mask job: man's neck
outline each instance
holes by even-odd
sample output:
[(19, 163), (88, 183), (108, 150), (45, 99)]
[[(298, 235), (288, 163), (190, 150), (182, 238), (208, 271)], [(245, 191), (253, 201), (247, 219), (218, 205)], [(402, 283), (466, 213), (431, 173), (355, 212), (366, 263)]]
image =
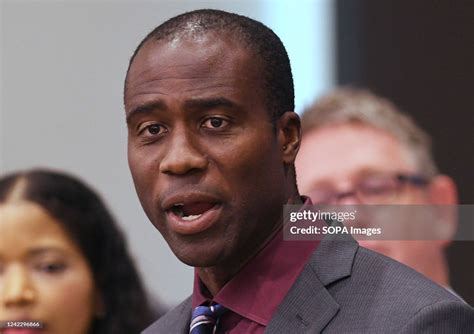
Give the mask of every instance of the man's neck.
[(427, 265), (422, 273), (424, 274), (432, 280), (442, 286), (446, 287), (450, 286), (447, 262), (441, 249), (439, 252), (430, 257), (429, 265)]
[[(254, 257), (267, 245), (269, 241), (273, 239), (280, 229), (283, 223), (283, 218), (281, 218), (266, 235), (266, 238), (255, 247), (251, 247), (254, 249), (239, 260), (235, 261), (228, 261), (221, 265), (213, 267), (197, 268), (198, 274), (202, 282), (206, 287), (213, 297), (222, 289), (222, 287), (229, 281)], [(302, 204), (303, 202), (297, 191), (287, 201), (288, 204)]]

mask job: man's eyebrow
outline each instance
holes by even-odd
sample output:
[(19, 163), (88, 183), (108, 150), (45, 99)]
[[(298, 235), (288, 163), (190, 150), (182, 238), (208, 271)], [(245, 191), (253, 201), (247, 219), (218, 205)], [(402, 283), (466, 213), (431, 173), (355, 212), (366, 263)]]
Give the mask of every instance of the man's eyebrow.
[(126, 116), (126, 121), (128, 125), (131, 121), (131, 119), (134, 115), (141, 114), (146, 114), (151, 112), (156, 109), (163, 110), (166, 108), (165, 104), (161, 101), (154, 101), (152, 102), (143, 104), (133, 108), (128, 112)]
[(185, 109), (210, 109), (218, 107), (225, 107), (230, 108), (235, 106), (235, 103), (228, 99), (223, 97), (217, 97), (213, 98), (201, 98), (193, 99), (186, 101), (184, 105)]
[(55, 253), (64, 254), (64, 252), (61, 248), (53, 246), (45, 246), (41, 247), (36, 247), (32, 249), (28, 250), (28, 255), (31, 256), (38, 256), (44, 254), (51, 253)]
[(388, 173), (376, 167), (368, 166), (363, 166), (365, 167), (361, 167), (353, 176), (354, 179), (359, 180), (368, 176), (376, 175), (379, 174), (383, 174)]
[[(230, 108), (235, 106), (235, 103), (228, 99), (223, 97), (216, 97), (214, 98), (203, 98), (191, 99), (184, 102), (184, 108), (189, 110), (196, 109), (206, 110), (218, 107), (225, 107)], [(143, 104), (133, 108), (128, 112), (126, 116), (126, 121), (128, 125), (131, 121), (132, 117), (138, 114), (145, 114), (150, 113), (155, 110), (166, 110), (166, 105), (161, 101), (155, 101)]]

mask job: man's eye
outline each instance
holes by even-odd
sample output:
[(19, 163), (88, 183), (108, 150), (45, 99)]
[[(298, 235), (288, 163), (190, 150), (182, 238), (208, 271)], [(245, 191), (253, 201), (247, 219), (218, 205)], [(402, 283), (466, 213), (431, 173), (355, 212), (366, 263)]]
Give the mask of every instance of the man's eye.
[(228, 124), (228, 121), (222, 118), (216, 117), (212, 117), (205, 120), (202, 125), (203, 128), (210, 128), (212, 129), (221, 128)]
[(138, 133), (141, 135), (148, 136), (155, 136), (160, 135), (166, 132), (166, 128), (162, 125), (157, 123), (144, 123), (143, 125), (139, 127)]
[(154, 124), (147, 127), (148, 134), (149, 133), (153, 135), (156, 135), (160, 133), (162, 131), (162, 127), (161, 126), (157, 124)]
[(65, 264), (61, 263), (41, 263), (36, 266), (36, 268), (37, 270), (44, 273), (59, 273), (65, 270), (66, 266)]
[(361, 191), (367, 194), (375, 195), (389, 193), (395, 190), (397, 186), (397, 184), (391, 180), (369, 180), (365, 182), (360, 184), (359, 187), (360, 191)]

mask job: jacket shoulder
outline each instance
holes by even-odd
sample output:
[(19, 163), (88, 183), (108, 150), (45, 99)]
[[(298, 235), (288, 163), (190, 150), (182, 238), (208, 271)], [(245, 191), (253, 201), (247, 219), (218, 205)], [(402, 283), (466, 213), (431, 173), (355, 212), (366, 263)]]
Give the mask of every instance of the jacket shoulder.
[(365, 288), (377, 295), (383, 300), (392, 300), (395, 302), (399, 302), (403, 301), (403, 306), (408, 312), (407, 306), (411, 306), (416, 313), (427, 305), (443, 301), (459, 302), (464, 303), (460, 298), (413, 269), (392, 259), (362, 247), (359, 247), (354, 263), (352, 278), (357, 285), (365, 285)]
[(474, 333), (474, 310), (467, 305), (459, 302), (460, 301), (445, 300), (426, 306), (415, 314), (406, 324), (401, 331), (401, 333), (411, 334), (420, 333)]
[(364, 248), (359, 247), (355, 256), (351, 276), (327, 288), (340, 306), (337, 321), (339, 329), (350, 331), (361, 329), (368, 333), (374, 333), (383, 330), (388, 333), (417, 333), (434, 332), (445, 333), (434, 329), (450, 329), (460, 333), (474, 332), (474, 310), (461, 299), (414, 270), (389, 258)]

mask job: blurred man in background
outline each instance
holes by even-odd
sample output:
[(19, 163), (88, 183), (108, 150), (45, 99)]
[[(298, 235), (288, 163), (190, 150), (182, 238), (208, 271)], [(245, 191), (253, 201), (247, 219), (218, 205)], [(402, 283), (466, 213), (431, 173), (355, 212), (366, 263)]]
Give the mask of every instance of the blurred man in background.
[[(389, 204), (452, 205), (457, 203), (457, 193), (455, 184), (450, 177), (440, 174), (432, 158), (430, 140), (429, 136), (415, 124), (411, 118), (401, 112), (390, 102), (367, 91), (342, 87), (317, 100), (302, 116), (303, 138), (301, 149), (296, 161), (296, 167), (300, 192), (309, 195), (315, 204)], [(415, 269), (442, 286), (449, 288), (449, 273), (444, 251), (450, 240), (360, 240), (361, 245), (390, 257)], [(438, 220), (432, 224), (446, 224), (445, 228), (454, 231), (456, 226), (456, 217), (452, 215)]]

